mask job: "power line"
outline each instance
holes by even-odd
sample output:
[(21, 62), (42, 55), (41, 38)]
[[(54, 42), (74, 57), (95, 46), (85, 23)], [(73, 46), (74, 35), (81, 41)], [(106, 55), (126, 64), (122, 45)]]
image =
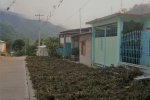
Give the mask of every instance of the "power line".
[(83, 9), (91, 0), (88, 0), (82, 5), (83, 6), (79, 8)]
[(15, 4), (16, 0), (13, 0), (9, 6), (8, 6), (6, 10), (9, 11), (11, 6), (14, 4)]
[(36, 18), (37, 16), (39, 21), (40, 21), (42, 16), (45, 16), (41, 14), (35, 14)]
[[(77, 9), (79, 10), (77, 10), (70, 16), (63, 21), (63, 23), (65, 22), (66, 24), (66, 20), (67, 21), (74, 17), (77, 13), (81, 13), (81, 10), (85, 8), (86, 5), (87, 7), (87, 4), (92, 0), (88, 0), (79, 8)], [(61, 25), (66, 25), (64, 24)]]
[(50, 17), (51, 19), (54, 15), (54, 14), (59, 7), (60, 7), (64, 0), (59, 0), (56, 4), (52, 5), (52, 10), (50, 12)]
[[(37, 16), (39, 21), (39, 26), (40, 24), (41, 18), (41, 17), (45, 15), (39, 14), (35, 14), (36, 18)], [(38, 43), (39, 41), (39, 47), (40, 45), (41, 39), (40, 30), (40, 26), (39, 27), (39, 39)]]

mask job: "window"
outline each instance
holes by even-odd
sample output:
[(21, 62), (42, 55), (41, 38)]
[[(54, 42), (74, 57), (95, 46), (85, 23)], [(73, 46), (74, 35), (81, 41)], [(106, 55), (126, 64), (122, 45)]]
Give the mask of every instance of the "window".
[(108, 37), (113, 36), (117, 36), (117, 25), (116, 24), (112, 24), (108, 26), (107, 27), (107, 31), (106, 29), (107, 35), (106, 36)]
[(106, 31), (106, 37), (117, 36), (117, 24), (109, 24), (111, 25), (101, 26), (96, 27), (96, 37), (105, 37), (105, 29)]
[(81, 41), (81, 55), (85, 56), (86, 54), (86, 41)]
[(96, 37), (104, 37), (105, 35), (105, 27), (96, 27)]

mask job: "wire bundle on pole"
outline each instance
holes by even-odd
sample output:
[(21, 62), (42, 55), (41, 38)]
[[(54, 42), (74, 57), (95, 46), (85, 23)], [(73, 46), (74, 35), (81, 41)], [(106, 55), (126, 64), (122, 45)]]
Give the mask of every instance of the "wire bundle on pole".
[(9, 11), (11, 6), (14, 4), (15, 4), (16, 0), (13, 0), (11, 4), (10, 3), (9, 8), (8, 6), (6, 10)]
[(49, 16), (47, 16), (47, 20), (48, 22), (49, 18), (52, 18), (56, 10), (60, 7), (64, 0), (60, 0), (56, 3), (58, 4), (54, 4), (52, 7), (52, 11), (51, 9)]

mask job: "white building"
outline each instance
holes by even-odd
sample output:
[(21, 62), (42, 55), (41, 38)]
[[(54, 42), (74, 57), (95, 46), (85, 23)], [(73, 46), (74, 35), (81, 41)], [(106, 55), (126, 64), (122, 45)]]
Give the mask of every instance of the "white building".
[(48, 56), (48, 51), (46, 45), (41, 45), (43, 46), (38, 46), (37, 49), (36, 55), (39, 56)]
[(1, 41), (0, 39), (0, 56), (2, 54), (6, 54), (6, 42), (5, 41)]

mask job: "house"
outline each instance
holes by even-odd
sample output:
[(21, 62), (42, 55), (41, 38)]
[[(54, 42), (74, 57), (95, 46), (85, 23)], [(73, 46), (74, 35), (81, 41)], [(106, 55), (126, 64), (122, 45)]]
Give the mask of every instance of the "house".
[[(87, 32), (91, 31), (91, 28), (89, 27), (87, 28), (83, 28), (80, 30), (80, 29), (74, 29), (68, 30), (61, 32), (60, 31), (59, 38), (60, 47), (61, 47), (63, 48), (59, 48), (58, 51), (59, 52), (61, 52), (63, 56), (63, 57), (67, 58), (71, 58), (73, 52), (71, 51), (75, 51), (77, 56), (78, 54), (79, 56), (79, 52), (77, 55), (77, 53), (79, 50), (79, 38), (78, 34), (79, 36), (81, 30), (81, 33), (82, 34), (86, 33)], [(76, 60), (79, 60), (78, 56)]]
[(91, 56), (92, 48), (92, 28), (88, 28), (89, 30), (90, 31), (82, 32), (82, 34), (73, 35), (72, 37), (75, 41), (75, 38), (79, 38), (77, 39), (79, 42), (79, 62), (88, 66), (91, 66), (91, 61), (92, 59), (91, 58), (92, 54)]
[(111, 15), (96, 19), (86, 23), (92, 25), (92, 64), (94, 65), (107, 67), (105, 66), (117, 66), (121, 64), (122, 63), (137, 64), (139, 65), (150, 66), (150, 21), (150, 17), (149, 19), (150, 14), (142, 14), (144, 15), (134, 14), (120, 13), (116, 13)]
[(76, 29), (72, 30), (69, 30), (61, 32), (60, 31), (59, 38), (59, 44), (61, 48), (59, 48), (59, 52), (61, 52), (60, 55), (61, 55), (65, 58), (71, 58), (71, 51), (72, 51), (71, 47), (72, 49), (71, 44), (71, 40), (72, 42), (71, 38), (72, 34), (78, 34), (78, 31), (77, 33)]
[(6, 49), (6, 42), (5, 41), (1, 41), (0, 39), (0, 55), (6, 55), (7, 50)]
[(43, 46), (38, 46), (37, 49), (36, 55), (39, 56), (48, 56), (48, 51), (46, 45), (41, 45)]

